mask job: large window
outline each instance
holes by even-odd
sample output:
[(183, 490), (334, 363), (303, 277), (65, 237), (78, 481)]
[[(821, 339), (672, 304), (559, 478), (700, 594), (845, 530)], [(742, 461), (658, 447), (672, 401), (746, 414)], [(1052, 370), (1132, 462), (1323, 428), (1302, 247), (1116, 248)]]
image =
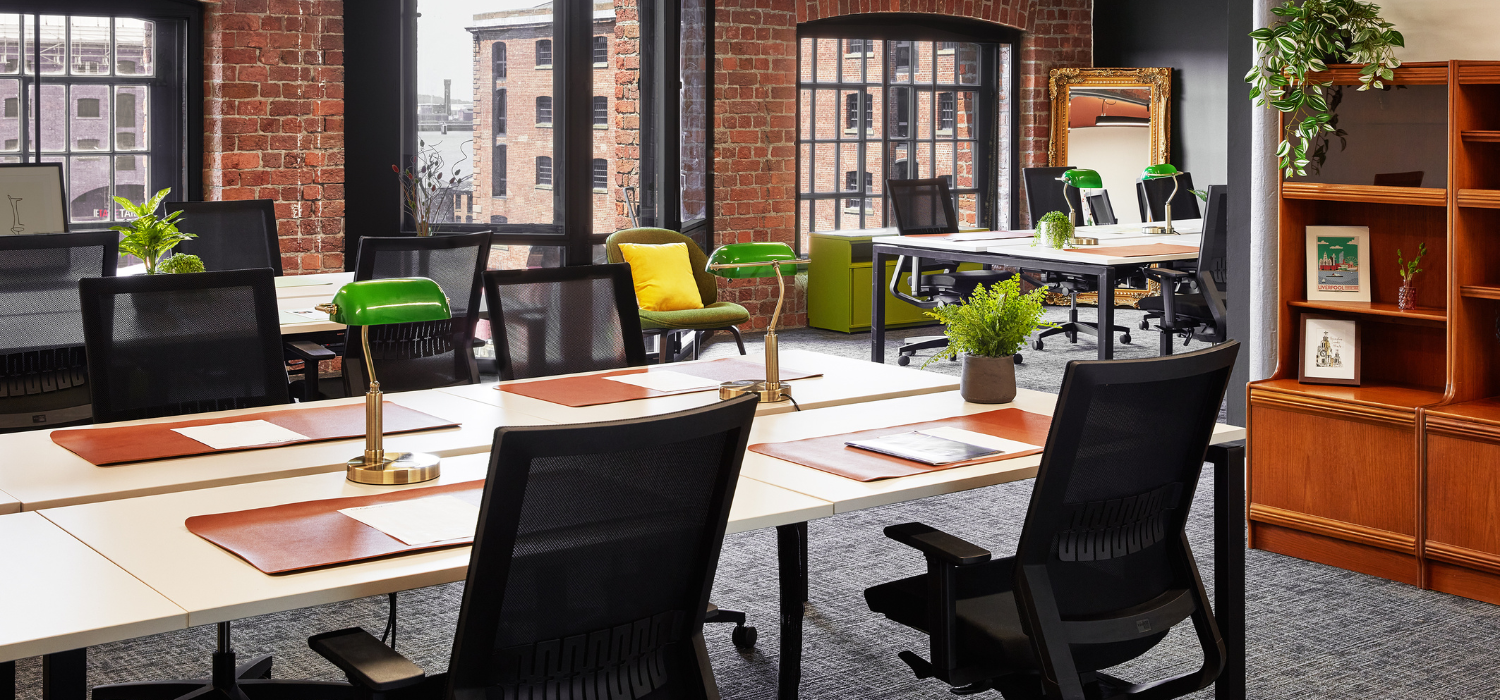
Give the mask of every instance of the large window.
[(496, 42), (491, 46), (492, 54), (492, 74), (494, 80), (499, 81), (506, 79), (508, 66), (507, 62), (506, 45), (504, 42)]
[(496, 137), (502, 137), (506, 135), (507, 131), (507, 115), (508, 111), (507, 96), (507, 90), (503, 88), (495, 90), (492, 108), (493, 134)]
[(536, 126), (552, 126), (553, 104), (551, 96), (540, 96), (536, 98)]
[(944, 178), (948, 181), (961, 227), (1008, 227), (1013, 205), (1010, 194), (1013, 152), (1010, 48), (1008, 44), (852, 38), (803, 37), (799, 41), (798, 191), (798, 244), (807, 251), (807, 236), (814, 231), (878, 228), (895, 224), (884, 193), (886, 179)]

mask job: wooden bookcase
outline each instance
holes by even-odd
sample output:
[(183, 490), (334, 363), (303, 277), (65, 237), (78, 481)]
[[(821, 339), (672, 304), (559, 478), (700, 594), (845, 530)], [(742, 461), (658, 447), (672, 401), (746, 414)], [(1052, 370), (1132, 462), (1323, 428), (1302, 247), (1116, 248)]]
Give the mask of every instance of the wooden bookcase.
[[(1409, 63), (1398, 71), (1396, 85), (1447, 85), (1447, 186), (1414, 188), (1284, 182), (1280, 189), (1278, 368), (1270, 379), (1252, 383), (1249, 390), (1250, 546), (1494, 603), (1500, 603), (1500, 343), (1496, 336), (1500, 315), (1500, 62)], [(1372, 302), (1367, 304), (1305, 300), (1305, 229), (1306, 225), (1364, 225), (1370, 228)], [(1360, 387), (1299, 384), (1300, 315), (1309, 312), (1361, 321), (1363, 380)], [(1419, 309), (1403, 313), (1396, 308), (1396, 248), (1409, 253), (1425, 242), (1430, 253), (1417, 280)], [(1357, 67), (1332, 67), (1336, 84), (1357, 85)]]

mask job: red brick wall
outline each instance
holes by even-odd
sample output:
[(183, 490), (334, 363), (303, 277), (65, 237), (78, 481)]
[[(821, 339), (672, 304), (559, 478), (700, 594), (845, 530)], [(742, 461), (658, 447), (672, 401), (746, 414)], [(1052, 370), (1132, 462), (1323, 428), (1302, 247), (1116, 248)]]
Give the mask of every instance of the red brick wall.
[(207, 0), (205, 19), (205, 200), (275, 199), (284, 270), (288, 274), (340, 271), (344, 269), (343, 0)]
[[(1021, 122), (1017, 129), (1022, 166), (1045, 165), (1049, 135), (1050, 104), (1047, 93), (1047, 73), (1055, 67), (1092, 65), (1092, 0), (794, 0), (718, 0), (716, 6), (715, 123), (715, 227), (718, 244), (753, 241), (793, 242), (796, 199), (796, 23), (836, 16), (870, 12), (927, 12), (978, 19), (1021, 29)], [(754, 328), (765, 328), (775, 304), (775, 282), (750, 280), (721, 284), (721, 300), (738, 302), (751, 311)], [(787, 326), (806, 325), (805, 299), (800, 292), (792, 292), (783, 322)]]

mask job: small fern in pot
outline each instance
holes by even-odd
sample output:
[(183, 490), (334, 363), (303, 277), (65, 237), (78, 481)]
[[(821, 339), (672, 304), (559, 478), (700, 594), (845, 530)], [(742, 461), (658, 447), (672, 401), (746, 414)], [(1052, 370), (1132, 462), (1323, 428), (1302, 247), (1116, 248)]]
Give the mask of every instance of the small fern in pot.
[(1046, 288), (1039, 288), (1023, 294), (1017, 276), (993, 284), (987, 288), (981, 285), (962, 303), (941, 306), (925, 314), (945, 324), (949, 345), (926, 362), (923, 366), (939, 359), (961, 357), (963, 363), (960, 390), (965, 401), (979, 403), (1008, 403), (1016, 395), (1014, 357), (1034, 330), (1056, 325), (1043, 320)]

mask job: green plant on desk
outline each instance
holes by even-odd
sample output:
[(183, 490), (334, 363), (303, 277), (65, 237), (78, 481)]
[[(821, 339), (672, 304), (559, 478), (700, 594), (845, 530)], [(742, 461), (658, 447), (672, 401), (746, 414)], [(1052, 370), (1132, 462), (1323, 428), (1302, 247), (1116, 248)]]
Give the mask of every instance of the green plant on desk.
[(939, 306), (925, 314), (944, 324), (949, 345), (926, 361), (923, 368), (935, 360), (963, 355), (998, 358), (1015, 355), (1032, 332), (1039, 328), (1056, 327), (1053, 323), (1043, 321), (1046, 288), (1040, 287), (1027, 293), (1021, 293), (1019, 277), (1012, 277), (987, 287), (979, 285), (970, 297), (962, 303)]
[(1063, 249), (1074, 234), (1074, 226), (1068, 214), (1058, 211), (1052, 211), (1043, 216), (1036, 226), (1036, 232), (1032, 241), (1032, 247), (1040, 241), (1044, 242), (1051, 247), (1057, 249)]
[(136, 218), (127, 226), (115, 226), (110, 228), (124, 234), (119, 245), (120, 251), (141, 259), (145, 265), (146, 274), (192, 272), (201, 272), (203, 268), (202, 262), (195, 256), (173, 256), (193, 259), (176, 262), (168, 259), (171, 249), (183, 241), (198, 237), (194, 234), (178, 231), (177, 224), (181, 211), (175, 212), (164, 217), (158, 217), (156, 213), (165, 197), (171, 192), (169, 187), (158, 192), (150, 199), (138, 204), (122, 197), (114, 197), (115, 202)]

